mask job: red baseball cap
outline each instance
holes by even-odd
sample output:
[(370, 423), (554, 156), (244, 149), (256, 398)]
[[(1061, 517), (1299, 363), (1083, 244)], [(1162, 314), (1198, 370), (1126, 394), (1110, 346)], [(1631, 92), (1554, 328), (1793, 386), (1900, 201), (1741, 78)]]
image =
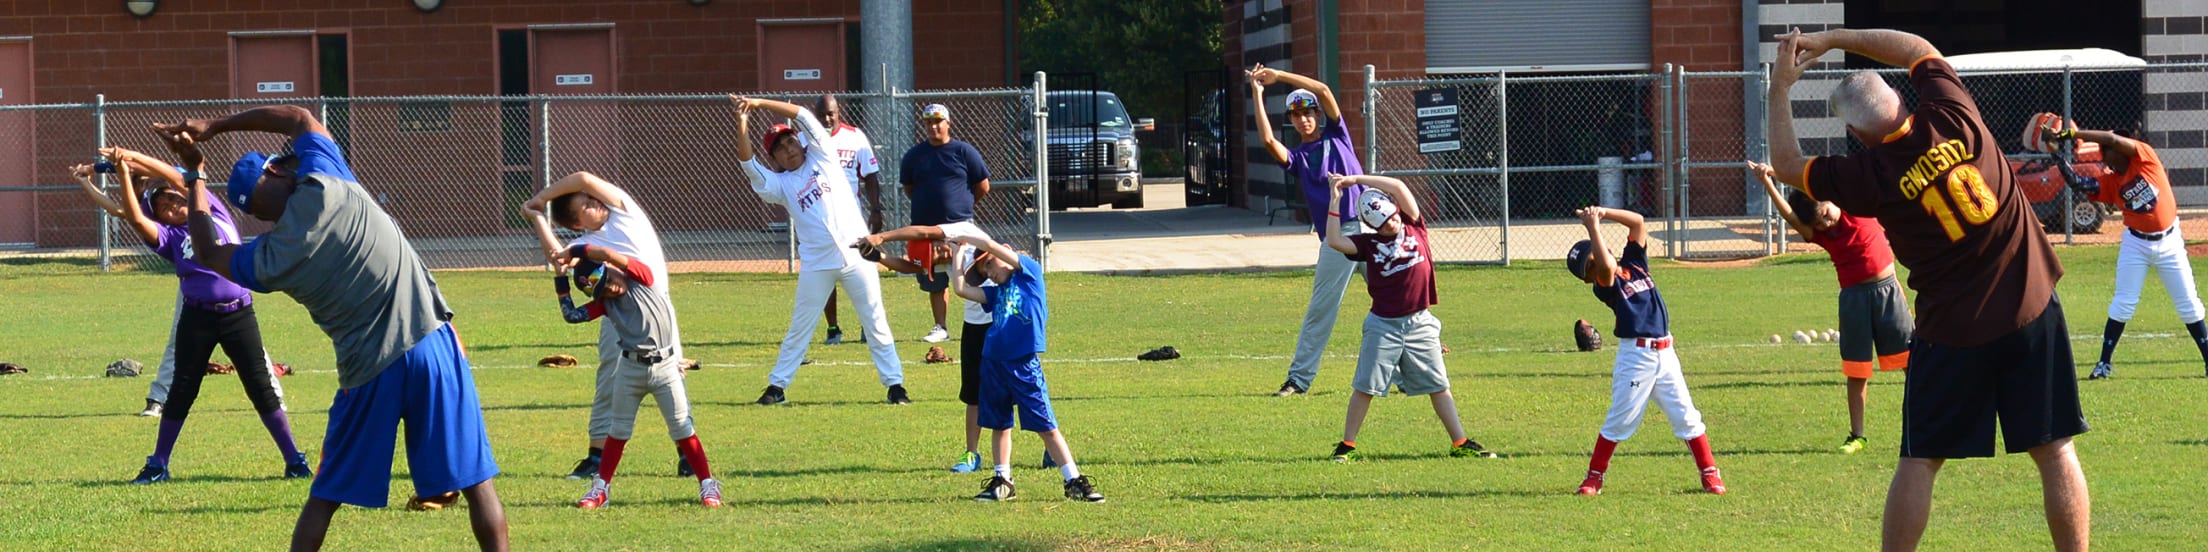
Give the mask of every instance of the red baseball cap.
[(763, 137), (761, 143), (762, 154), (770, 154), (774, 144), (784, 136), (794, 134), (795, 130), (786, 124), (776, 124), (771, 126)]

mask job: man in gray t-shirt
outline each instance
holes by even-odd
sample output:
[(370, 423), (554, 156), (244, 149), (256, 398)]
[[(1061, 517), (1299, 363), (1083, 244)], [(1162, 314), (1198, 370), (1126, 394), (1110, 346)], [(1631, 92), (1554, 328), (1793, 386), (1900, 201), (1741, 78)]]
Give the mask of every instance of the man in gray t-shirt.
[(304, 108), (282, 105), (245, 110), (224, 118), (155, 126), (157, 131), (181, 149), (230, 131), (262, 131), (290, 136), (292, 152), (271, 159), (257, 152), (244, 155), (231, 170), (226, 198), (239, 210), (275, 225), (272, 230), (241, 246), (218, 242), (203, 182), (192, 184), (190, 226), (192, 242), (204, 265), (248, 289), (263, 293), (284, 292), (302, 305), (333, 342), (341, 387), (331, 405), (320, 468), (293, 535), (293, 549), (318, 549), (340, 503), (382, 508), (388, 495), (394, 442), (401, 422), (405, 423), (410, 476), (422, 497), (460, 492), (468, 498), (474, 533), (484, 549), (506, 549), (506, 522), (491, 479), (498, 475), (468, 364), (449, 320), (453, 317), (429, 272), (396, 225), (364, 189), (325, 127)]

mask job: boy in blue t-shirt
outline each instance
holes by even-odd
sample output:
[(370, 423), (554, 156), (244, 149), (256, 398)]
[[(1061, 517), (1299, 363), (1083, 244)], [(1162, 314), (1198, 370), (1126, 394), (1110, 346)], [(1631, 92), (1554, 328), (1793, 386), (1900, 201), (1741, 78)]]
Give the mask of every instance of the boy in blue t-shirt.
[[(984, 340), (979, 389), (979, 426), (992, 429), (994, 474), (975, 500), (991, 502), (1016, 498), (1010, 471), (1011, 427), (1016, 406), (1021, 428), (1038, 433), (1052, 458), (1059, 460), (1067, 498), (1099, 503), (1106, 499), (1094, 489), (1091, 479), (1080, 474), (1053, 414), (1038, 354), (1046, 350), (1047, 297), (1042, 268), (1035, 260), (985, 236), (959, 235), (951, 238), (983, 253), (966, 272), (953, 280), (956, 294), (987, 307), (995, 319)], [(984, 280), (996, 283), (995, 287), (981, 287)]]

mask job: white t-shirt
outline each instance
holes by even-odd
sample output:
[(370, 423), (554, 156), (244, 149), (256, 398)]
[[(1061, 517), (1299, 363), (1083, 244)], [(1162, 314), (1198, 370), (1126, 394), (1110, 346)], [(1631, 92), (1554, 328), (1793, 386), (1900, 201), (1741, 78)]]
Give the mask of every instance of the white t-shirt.
[(610, 215), (601, 229), (584, 233), (568, 245), (583, 244), (609, 249), (642, 262), (657, 276), (652, 287), (664, 296), (668, 293), (667, 265), (662, 244), (654, 226), (641, 206), (625, 190), (615, 187), (612, 192), (623, 206), (605, 205)]
[[(960, 245), (954, 258), (950, 277), (963, 278), (966, 271), (974, 262), (979, 253), (976, 247), (969, 245)], [(963, 236), (988, 237), (979, 227), (971, 222), (959, 222), (940, 226), (949, 240)], [(990, 324), (994, 321), (991, 313), (979, 303), (971, 301), (965, 301), (963, 320), (969, 324)], [(985, 280), (980, 287), (992, 287), (998, 285), (993, 282)]]
[(863, 131), (855, 127), (838, 123), (838, 127), (831, 133), (826, 143), (829, 149), (834, 150), (839, 161), (844, 170), (846, 180), (852, 187), (854, 200), (858, 202), (863, 213), (867, 207), (863, 193), (862, 184), (864, 176), (873, 175), (880, 173), (880, 164), (872, 148), (872, 144)]
[(750, 176), (752, 189), (763, 201), (785, 207), (789, 213), (792, 231), (796, 232), (802, 270), (840, 270), (847, 266), (866, 262), (851, 245), (868, 234), (864, 216), (834, 154), (820, 144), (827, 143), (829, 136), (811, 112), (801, 108), (796, 118), (797, 138), (805, 151), (805, 159), (800, 167), (786, 172), (774, 172), (761, 163), (759, 156), (768, 155), (764, 151), (742, 165)]

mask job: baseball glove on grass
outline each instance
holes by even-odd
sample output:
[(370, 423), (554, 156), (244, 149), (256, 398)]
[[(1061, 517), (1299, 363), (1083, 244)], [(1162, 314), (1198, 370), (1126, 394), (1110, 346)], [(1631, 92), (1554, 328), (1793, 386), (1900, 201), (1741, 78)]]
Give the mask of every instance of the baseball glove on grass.
[(223, 375), (234, 374), (236, 371), (234, 365), (221, 363), (209, 362), (206, 370), (208, 374)]
[(1599, 350), (1602, 345), (1602, 339), (1600, 334), (1592, 324), (1582, 318), (1576, 321), (1574, 327), (1574, 337), (1578, 350), (1584, 352)]
[(555, 354), (541, 358), (537, 366), (544, 367), (554, 367), (565, 368), (574, 367), (579, 364), (579, 360), (575, 357), (565, 354)]
[(931, 346), (927, 352), (923, 362), (930, 364), (955, 362), (954, 358), (949, 356), (940, 346)]
[(105, 374), (108, 377), (138, 377), (143, 372), (143, 365), (136, 360), (125, 358), (114, 362), (107, 366)]

